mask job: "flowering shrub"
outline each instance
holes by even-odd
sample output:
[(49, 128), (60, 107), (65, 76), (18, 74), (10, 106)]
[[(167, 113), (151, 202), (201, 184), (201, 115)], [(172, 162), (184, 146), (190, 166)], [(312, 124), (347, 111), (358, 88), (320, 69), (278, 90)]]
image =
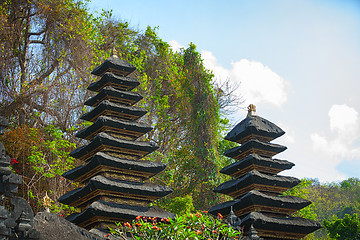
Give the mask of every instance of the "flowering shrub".
[[(25, 125), (17, 128), (9, 128), (4, 135), (0, 136), (0, 140), (4, 145), (11, 159), (10, 166), (13, 171), (22, 176), (23, 183), (19, 188), (19, 195), (25, 198), (30, 204), (34, 212), (40, 211), (44, 208), (42, 200), (46, 192), (52, 200), (57, 199), (75, 185), (64, 179), (61, 175), (65, 172), (75, 167), (75, 159), (71, 157), (67, 154), (77, 146), (67, 139), (64, 132), (60, 130), (57, 126), (51, 125), (46, 126), (41, 129), (37, 128), (31, 128)], [(67, 213), (73, 213), (75, 209), (59, 203), (52, 201), (50, 211), (62, 214)]]
[(163, 219), (143, 217), (138, 217), (131, 223), (118, 223), (116, 229), (110, 229), (111, 233), (116, 236), (127, 240), (126, 234), (130, 235), (132, 239), (175, 240), (191, 239), (220, 240), (225, 240), (240, 239), (241, 235), (239, 231), (235, 230), (223, 221), (221, 214), (216, 219), (204, 212), (203, 213), (189, 214), (178, 216), (174, 219), (163, 218)]

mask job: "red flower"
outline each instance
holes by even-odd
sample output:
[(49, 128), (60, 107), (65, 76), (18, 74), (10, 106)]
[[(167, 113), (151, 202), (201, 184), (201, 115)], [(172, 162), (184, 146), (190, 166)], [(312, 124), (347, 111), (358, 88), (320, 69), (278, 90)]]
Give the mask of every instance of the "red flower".
[(125, 225), (123, 226), (129, 227), (127, 228), (131, 228), (131, 224), (127, 222), (123, 224)]
[(17, 163), (19, 163), (16, 159), (12, 158), (11, 157), (11, 161), (10, 164), (13, 165)]
[(212, 233), (217, 234), (217, 231), (215, 230), (213, 230)]
[(218, 212), (218, 217), (221, 219), (223, 219), (223, 216), (219, 213)]
[(160, 230), (162, 229), (156, 226), (154, 226), (150, 228), (152, 228), (153, 229)]

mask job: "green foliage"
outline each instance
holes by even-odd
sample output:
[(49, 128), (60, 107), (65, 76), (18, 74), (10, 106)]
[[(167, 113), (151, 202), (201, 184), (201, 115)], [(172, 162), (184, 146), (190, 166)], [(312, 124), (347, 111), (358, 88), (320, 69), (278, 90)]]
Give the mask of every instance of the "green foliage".
[(351, 214), (355, 213), (360, 214), (360, 208), (359, 204), (360, 198), (360, 190), (359, 179), (350, 178), (339, 183), (333, 183), (320, 185), (320, 184), (312, 186), (309, 190), (310, 190), (310, 199), (315, 202), (317, 202), (319, 218), (321, 220), (327, 219), (331, 219), (333, 215), (335, 215), (340, 218), (343, 218), (346, 213)]
[[(70, 157), (68, 154), (69, 149), (73, 149), (76, 147), (74, 143), (69, 142), (68, 140), (64, 139), (63, 133), (57, 126), (49, 125), (44, 128), (44, 136), (47, 136), (47, 139), (40, 138), (39, 140), (42, 144), (31, 146), (31, 151), (28, 160), (35, 172), (35, 173), (47, 178), (53, 178), (56, 176), (61, 176), (65, 172), (73, 168), (74, 166), (74, 158)], [(31, 129), (30, 133), (31, 137), (36, 137), (38, 129)]]
[[(309, 186), (311, 186), (312, 182), (312, 180), (307, 179), (301, 179), (301, 183), (285, 192), (284, 191), (284, 195), (296, 196), (304, 199), (308, 199), (309, 195)], [(308, 206), (294, 213), (294, 216), (313, 220), (317, 221), (317, 211), (316, 204), (313, 203)], [(308, 235), (303, 239), (309, 240), (318, 239), (314, 237), (314, 233)]]
[[(301, 179), (301, 183), (285, 192), (284, 195), (287, 195), (300, 197), (304, 199), (308, 199), (309, 194), (309, 190), (308, 188), (312, 183), (312, 181), (304, 178), (305, 179)], [(297, 216), (313, 220), (317, 220), (316, 207), (316, 206), (313, 202), (312, 204), (300, 210), (295, 213), (295, 216)]]
[[(301, 216), (312, 218), (312, 210), (316, 215), (315, 221), (324, 222), (324, 220), (331, 221), (335, 218), (341, 219), (345, 217), (346, 214), (351, 215), (355, 214), (360, 215), (360, 180), (357, 178), (350, 178), (340, 182), (335, 182), (322, 184), (316, 180), (306, 180), (306, 182), (311, 184), (301, 184), (300, 186), (305, 192), (299, 194), (299, 196), (312, 201), (313, 209), (306, 209), (300, 211)], [(328, 239), (326, 229), (325, 227), (312, 234), (313, 239)], [(294, 190), (298, 191), (296, 188)]]
[(162, 219), (139, 217), (131, 223), (117, 224), (117, 229), (111, 229), (111, 233), (126, 240), (125, 234), (129, 233), (132, 239), (153, 239), (166, 240), (201, 239), (216, 239), (221, 240), (240, 239), (241, 233), (224, 223), (221, 218), (215, 219), (207, 214), (205, 213), (198, 213), (194, 214), (189, 214), (181, 215), (174, 219)]
[(181, 215), (188, 214), (194, 211), (195, 209), (193, 205), (193, 201), (192, 196), (188, 195), (184, 197), (176, 197), (172, 199), (171, 200), (170, 204), (167, 206), (166, 207), (167, 210), (175, 214)]
[(336, 217), (333, 218), (331, 222), (327, 220), (324, 220), (324, 225), (327, 230), (329, 235), (332, 238), (330, 239), (349, 240), (360, 239), (360, 221), (357, 214), (353, 214), (351, 217), (349, 214), (345, 214), (344, 218), (343, 219), (339, 219)]
[[(60, 175), (69, 170), (75, 167), (75, 160), (67, 154), (75, 148), (75, 144), (66, 139), (63, 133), (57, 126), (49, 125), (43, 129), (31, 128), (24, 126), (8, 130), (1, 140), (4, 144), (8, 153), (14, 160), (12, 164), (12, 169), (23, 177), (23, 184), (20, 190), (21, 195), (26, 198), (31, 204), (35, 211), (42, 210), (42, 200), (46, 192), (55, 201), (69, 189), (70, 183)], [(54, 201), (51, 210), (54, 212), (70, 212), (75, 210)]]
[[(139, 34), (123, 51), (121, 56), (137, 67), (138, 71), (138, 78), (141, 83), (137, 91), (145, 97), (140, 104), (150, 113), (143, 120), (155, 129), (143, 138), (156, 142), (159, 146), (157, 153), (150, 155), (145, 159), (156, 161), (162, 161), (168, 165), (166, 171), (152, 180), (169, 186), (175, 191), (170, 198), (183, 197), (192, 194), (194, 206), (198, 209), (207, 209), (223, 198), (215, 195), (211, 190), (225, 178), (218, 174), (218, 165), (228, 160), (219, 156), (218, 150), (220, 135), (222, 128), (219, 111), (219, 105), (217, 101), (215, 92), (211, 83), (214, 76), (203, 66), (200, 54), (196, 50), (194, 43), (179, 53), (171, 51), (168, 44), (158, 37), (156, 28), (148, 27), (143, 35)], [(171, 202), (169, 198), (158, 201), (157, 205), (166, 208)]]

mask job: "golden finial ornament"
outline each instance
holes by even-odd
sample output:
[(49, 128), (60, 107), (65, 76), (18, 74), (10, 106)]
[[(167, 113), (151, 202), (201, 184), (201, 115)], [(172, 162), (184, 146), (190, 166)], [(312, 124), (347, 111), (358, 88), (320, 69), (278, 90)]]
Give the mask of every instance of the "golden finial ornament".
[(115, 48), (114, 46), (111, 51), (111, 57), (115, 57), (118, 58), (118, 52)]
[(248, 116), (247, 114), (248, 117), (253, 116), (257, 115), (256, 114), (256, 106), (252, 104), (251, 103), (248, 107)]
[(51, 198), (47, 195), (47, 191), (45, 195), (43, 198), (43, 206), (45, 207), (45, 211), (48, 212), (50, 212), (51, 202), (52, 202)]

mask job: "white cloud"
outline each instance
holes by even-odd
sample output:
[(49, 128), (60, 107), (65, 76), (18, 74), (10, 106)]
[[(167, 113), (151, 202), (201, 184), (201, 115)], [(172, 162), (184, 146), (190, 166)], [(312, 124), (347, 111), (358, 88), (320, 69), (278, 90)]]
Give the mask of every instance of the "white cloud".
[(312, 133), (310, 137), (314, 150), (318, 157), (315, 164), (320, 165), (322, 169), (319, 173), (323, 179), (330, 180), (340, 180), (345, 179), (346, 176), (336, 170), (336, 167), (344, 160), (349, 160), (360, 159), (360, 147), (355, 144), (357, 140), (360, 140), (360, 120), (358, 112), (353, 108), (344, 104), (342, 105), (333, 105), (328, 112), (330, 122), (329, 127), (332, 135), (327, 137), (317, 133)]
[(173, 51), (178, 52), (183, 48), (185, 48), (185, 46), (184, 46), (175, 40), (173, 40), (169, 41), (169, 43), (170, 47)]
[(213, 71), (213, 73), (215, 77), (215, 81), (219, 83), (220, 85), (228, 79), (229, 79), (230, 75), (230, 71), (227, 69), (218, 64), (216, 57), (214, 56), (212, 52), (204, 50), (204, 51), (201, 52), (201, 55), (203, 59), (203, 63), (205, 67), (206, 68)]
[(232, 69), (227, 69), (218, 64), (215, 56), (209, 51), (202, 51), (202, 55), (205, 67), (213, 71), (216, 79), (220, 83), (225, 81), (228, 79), (236, 85), (239, 86), (238, 91), (239, 95), (243, 96), (246, 105), (250, 104), (269, 103), (278, 107), (282, 106), (286, 102), (287, 98), (286, 88), (289, 83), (276, 73), (272, 71), (269, 67), (265, 66), (261, 63), (256, 61), (252, 61), (245, 59), (232, 63)]
[(359, 127), (360, 129), (359, 119), (359, 115), (357, 111), (353, 108), (346, 106), (348, 105), (342, 104), (344, 105), (333, 105), (330, 110), (328, 114), (330, 119), (330, 130), (337, 133), (339, 137), (346, 141), (353, 141), (358, 137)]
[(241, 83), (241, 88), (245, 101), (256, 104), (260, 103), (265, 102), (272, 104), (279, 107), (285, 103), (287, 99), (286, 86), (287, 84), (285, 80), (276, 73), (272, 71), (269, 67), (265, 66), (261, 63), (256, 61), (250, 61), (246, 59), (241, 59), (240, 61), (232, 63), (231, 78), (234, 81)]

